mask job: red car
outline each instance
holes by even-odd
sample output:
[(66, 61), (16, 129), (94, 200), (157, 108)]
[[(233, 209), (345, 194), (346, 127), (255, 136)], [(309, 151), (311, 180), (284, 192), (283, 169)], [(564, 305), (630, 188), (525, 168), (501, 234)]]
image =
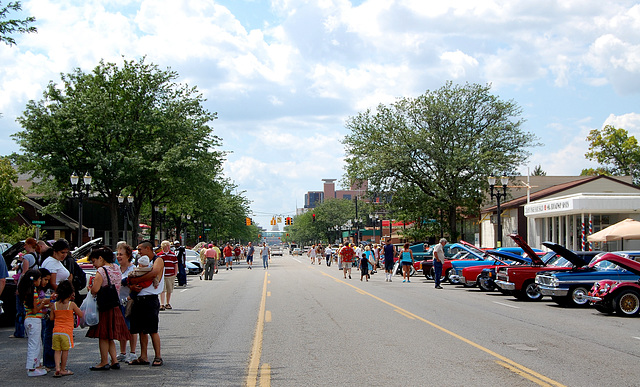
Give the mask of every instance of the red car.
[(492, 256), (494, 254), (505, 261), (496, 261), (492, 264), (486, 265), (472, 266), (464, 268), (460, 277), (460, 283), (467, 287), (478, 286), (481, 290), (488, 291), (494, 290), (484, 286), (482, 281), (480, 281), (480, 276), (484, 269), (491, 269), (496, 270), (501, 267), (504, 267), (523, 264), (531, 264), (531, 259), (514, 254), (497, 251), (491, 251)]
[[(618, 315), (627, 317), (640, 315), (640, 283), (637, 281), (632, 282), (628, 281), (602, 280), (595, 283), (586, 298), (593, 304), (598, 311), (609, 314), (615, 311)], [(630, 259), (622, 257), (616, 254), (607, 253), (598, 259), (593, 263), (595, 264), (601, 261), (609, 261), (635, 274), (640, 275), (640, 263)]]
[(543, 242), (543, 245), (553, 250), (542, 258), (539, 258), (521, 236), (516, 234), (511, 234), (510, 236), (518, 246), (522, 248), (533, 261), (532, 265), (523, 265), (515, 267), (507, 267), (499, 268), (497, 272), (495, 284), (500, 288), (503, 293), (512, 294), (518, 299), (530, 301), (537, 301), (541, 300), (543, 296), (535, 281), (536, 273), (543, 271), (557, 270), (570, 270), (576, 267), (581, 267), (589, 264), (589, 258), (585, 261), (574, 253), (555, 243), (549, 242)]

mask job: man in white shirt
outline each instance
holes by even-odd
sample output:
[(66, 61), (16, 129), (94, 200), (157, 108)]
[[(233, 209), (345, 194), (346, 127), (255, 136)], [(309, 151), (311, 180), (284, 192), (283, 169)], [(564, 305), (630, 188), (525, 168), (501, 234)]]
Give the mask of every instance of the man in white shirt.
[(435, 289), (444, 289), (440, 285), (441, 278), (443, 266), (445, 259), (444, 246), (447, 242), (446, 238), (441, 238), (438, 244), (434, 245), (433, 256), (434, 277), (435, 285)]

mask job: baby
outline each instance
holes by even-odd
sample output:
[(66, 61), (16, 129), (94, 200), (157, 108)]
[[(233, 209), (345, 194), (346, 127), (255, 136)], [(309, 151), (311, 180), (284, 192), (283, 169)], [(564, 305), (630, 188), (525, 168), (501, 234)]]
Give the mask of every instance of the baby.
[[(142, 276), (151, 271), (153, 267), (149, 267), (150, 260), (148, 256), (141, 256), (138, 260), (138, 265), (133, 271), (129, 273), (128, 277), (133, 278)], [(139, 284), (142, 288), (146, 288), (153, 283), (154, 287), (158, 287), (159, 281), (158, 276), (153, 278), (154, 279), (141, 282)]]

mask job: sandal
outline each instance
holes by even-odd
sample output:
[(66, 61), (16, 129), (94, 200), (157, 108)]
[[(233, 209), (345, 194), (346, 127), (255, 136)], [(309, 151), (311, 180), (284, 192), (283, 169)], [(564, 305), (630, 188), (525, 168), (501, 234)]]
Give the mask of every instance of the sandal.
[(162, 358), (154, 358), (152, 366), (161, 366), (163, 365), (163, 361)]
[(59, 371), (55, 371), (54, 375), (52, 376), (55, 378), (59, 378), (63, 376), (63, 374)]
[(140, 357), (134, 360), (129, 363), (131, 365), (149, 365), (150, 363), (149, 361), (145, 361)]
[(170, 304), (166, 304), (165, 307), (167, 310), (171, 310), (172, 308)]
[[(65, 370), (60, 372), (60, 376), (69, 376), (74, 375), (74, 372), (73, 372), (69, 370)], [(55, 375), (54, 376), (55, 378)]]
[(164, 311), (165, 310), (165, 306), (163, 305), (161, 305), (159, 309), (160, 311)]

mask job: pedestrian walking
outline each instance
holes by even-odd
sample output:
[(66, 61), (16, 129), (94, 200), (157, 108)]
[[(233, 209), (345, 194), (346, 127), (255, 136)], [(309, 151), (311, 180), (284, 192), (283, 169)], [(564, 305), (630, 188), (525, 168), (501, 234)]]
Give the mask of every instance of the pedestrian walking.
[(214, 275), (217, 263), (218, 257), (217, 251), (213, 248), (213, 244), (209, 244), (207, 248), (204, 253), (206, 261), (204, 268), (204, 272), (205, 280), (212, 280)]
[(333, 251), (330, 245), (327, 245), (327, 246), (324, 251), (324, 253), (326, 260), (326, 264), (329, 268), (331, 265), (331, 261), (333, 253)]
[(447, 242), (446, 238), (441, 238), (438, 244), (435, 245), (433, 251), (433, 263), (434, 273), (435, 289), (444, 289), (440, 286), (441, 280), (442, 270), (445, 259), (444, 246)]
[(268, 268), (270, 257), (271, 259), (271, 252), (269, 247), (267, 246), (266, 242), (263, 242), (263, 246), (261, 252), (262, 259), (263, 263), (263, 266), (265, 270)]
[(173, 251), (177, 258), (178, 266), (178, 275), (177, 273), (178, 286), (186, 286), (187, 282), (186, 265), (186, 252), (184, 246), (180, 246), (180, 242), (176, 240), (174, 243), (174, 249)]
[(355, 252), (351, 244), (347, 243), (341, 250), (342, 261), (344, 278), (347, 279), (347, 273), (350, 280), (351, 278), (351, 274), (352, 262), (354, 258)]
[(252, 269), (253, 257), (255, 250), (254, 245), (253, 247), (252, 242), (248, 242), (247, 251), (247, 256), (246, 261), (248, 265), (248, 269), (250, 270)]
[(409, 243), (405, 243), (403, 247), (403, 251), (401, 253), (401, 259), (403, 278), (403, 282), (410, 282), (410, 276), (411, 268), (414, 262), (414, 260), (412, 252), (409, 248)]
[(226, 270), (232, 270), (233, 253), (233, 249), (228, 241), (227, 243), (223, 250), (223, 254), (225, 259)]
[(316, 246), (314, 245), (313, 244), (309, 250), (308, 250), (307, 254), (311, 259), (311, 264), (315, 264), (316, 256)]
[[(172, 243), (166, 240), (161, 242), (162, 251), (159, 256), (164, 262), (164, 276), (165, 284), (163, 292), (160, 295), (161, 305), (160, 310), (165, 310), (163, 309), (171, 310), (172, 308), (170, 301), (174, 288), (176, 279), (178, 262), (175, 254), (170, 249)], [(164, 303), (166, 294), (166, 304)]]
[(389, 241), (385, 241), (383, 249), (384, 259), (385, 281), (392, 282), (393, 271), (394, 263), (395, 250), (393, 244)]

